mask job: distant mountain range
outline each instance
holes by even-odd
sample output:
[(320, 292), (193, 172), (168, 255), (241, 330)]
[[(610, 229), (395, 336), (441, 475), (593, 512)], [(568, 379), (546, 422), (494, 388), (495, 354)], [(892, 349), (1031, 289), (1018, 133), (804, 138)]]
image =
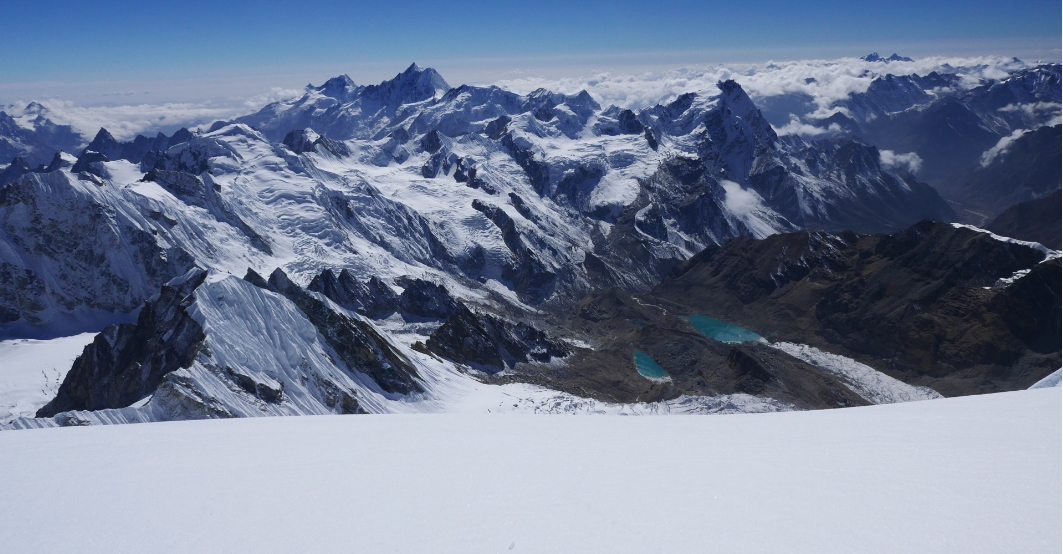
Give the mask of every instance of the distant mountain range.
[[(1058, 338), (997, 359), (937, 357), (928, 367), (912, 363), (930, 351), (914, 350), (892, 358), (895, 337), (858, 347), (812, 324), (786, 330), (785, 318), (765, 323), (718, 300), (698, 308), (812, 347), (838, 351), (874, 366), (890, 358), (891, 392), (873, 395), (789, 351), (754, 345), (725, 347), (671, 320), (639, 316), (641, 338), (627, 337), (622, 315), (575, 327), (571, 311), (599, 297), (639, 312), (648, 290), (673, 308), (698, 298), (661, 292), (671, 271), (692, 277), (692, 264), (713, 252), (752, 248), (750, 267), (771, 264), (846, 272), (823, 281), (841, 289), (865, 286), (860, 273), (893, 262), (907, 268), (904, 279), (940, 283), (943, 291), (1015, 277), (982, 301), (990, 314), (1038, 303), (1044, 294), (1023, 284), (1056, 266), (1048, 250), (1009, 244), (945, 225), (916, 222), (966, 220), (962, 210), (1004, 211), (1004, 204), (1042, 198), (1059, 190), (1059, 126), (1039, 126), (1059, 108), (1059, 65), (1025, 68), (999, 81), (970, 84), (957, 73), (885, 77), (839, 104), (816, 139), (780, 134), (738, 83), (729, 80), (638, 111), (599, 105), (586, 91), (569, 95), (539, 89), (524, 96), (493, 86), (450, 86), (435, 70), (412, 65), (389, 81), (362, 87), (345, 75), (202, 132), (182, 131), (120, 142), (102, 128), (90, 142), (30, 111), (16, 118), (0, 112), (0, 142), (18, 157), (0, 171), (0, 331), (9, 336), (55, 335), (140, 309), (136, 321), (106, 328), (74, 364), (56, 398), (22, 426), (263, 415), (396, 411), (404, 402), (439, 402), (445, 376), (471, 370), (487, 381), (531, 383), (605, 401), (670, 400), (682, 395), (757, 395), (792, 407), (813, 408), (1022, 386), (1058, 360)], [(678, 372), (665, 387), (630, 370), (614, 385), (612, 371), (639, 341), (658, 341), (731, 367), (723, 376)], [(927, 231), (943, 243), (966, 241), (957, 256), (1012, 256), (961, 281), (917, 265), (940, 262), (947, 245), (904, 256), (882, 251)], [(793, 299), (777, 279), (801, 282), (788, 268), (750, 302), (769, 313)], [(1004, 371), (992, 384), (954, 385), (920, 377), (953, 371)], [(745, 287), (768, 283), (760, 273), (746, 271), (712, 294), (741, 296)], [(852, 330), (855, 321), (882, 320), (884, 308), (872, 306), (837, 325)], [(991, 328), (986, 341), (1025, 334)], [(896, 156), (913, 152), (923, 164), (899, 164)], [(807, 257), (801, 254), (809, 237), (823, 237)], [(901, 295), (897, 302), (915, 305), (925, 300)], [(858, 238), (851, 232), (900, 234)], [(821, 293), (793, 292), (810, 302)], [(644, 346), (659, 359), (667, 349)]]

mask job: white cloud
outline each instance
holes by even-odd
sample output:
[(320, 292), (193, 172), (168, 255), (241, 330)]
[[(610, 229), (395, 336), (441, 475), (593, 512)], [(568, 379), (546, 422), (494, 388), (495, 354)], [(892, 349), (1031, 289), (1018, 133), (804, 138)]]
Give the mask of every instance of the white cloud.
[(1004, 113), (1019, 113), (1025, 116), (1031, 127), (1038, 127), (1044, 125), (1052, 126), (1061, 123), (1061, 107), (1063, 107), (1060, 103), (1042, 102), (1034, 102), (1036, 103), (1014, 104), (1010, 104), (997, 110)]
[(720, 185), (724, 188), (725, 194), (724, 203), (726, 208), (738, 217), (745, 218), (755, 213), (758, 209), (762, 207), (762, 202), (760, 197), (755, 191), (743, 189), (741, 185), (735, 182), (727, 180), (721, 180)]
[[(253, 112), (270, 103), (291, 98), (303, 93), (299, 90), (274, 88), (266, 92), (250, 97), (233, 97), (221, 102), (210, 101), (194, 103), (168, 103), (158, 104), (142, 103), (107, 106), (80, 106), (70, 101), (57, 99), (39, 100), (39, 104), (43, 106), (43, 115), (57, 124), (73, 126), (90, 140), (101, 127), (107, 129), (117, 140), (130, 140), (138, 134), (153, 135), (161, 131), (168, 134), (182, 127), (193, 129), (200, 126), (206, 126), (218, 120), (227, 120)], [(27, 103), (21, 102), (2, 108), (12, 113), (21, 113)], [(126, 92), (115, 96), (129, 96)]]
[[(715, 94), (715, 83), (734, 78), (755, 100), (785, 93), (803, 93), (811, 96), (814, 109), (810, 117), (825, 117), (836, 111), (831, 105), (851, 93), (865, 91), (874, 78), (888, 74), (925, 74), (935, 70), (953, 71), (961, 76), (961, 87), (977, 86), (985, 79), (1007, 76), (1007, 71), (1026, 66), (1009, 58), (993, 57), (959, 58), (931, 57), (909, 62), (875, 63), (853, 58), (684, 67), (676, 69), (630, 74), (602, 72), (575, 78), (545, 78), (524, 74), (496, 82), (499, 86), (522, 94), (542, 88), (570, 94), (585, 89), (602, 104), (636, 109), (670, 101), (682, 93), (705, 90)], [(171, 132), (182, 126), (192, 128), (221, 119), (229, 119), (252, 112), (269, 103), (298, 96), (303, 90), (273, 88), (265, 92), (248, 97), (236, 96), (221, 100), (201, 102), (176, 102), (153, 104), (140, 101), (148, 91), (127, 90), (111, 93), (116, 100), (126, 104), (109, 106), (82, 106), (67, 100), (53, 99), (40, 101), (48, 110), (47, 117), (60, 124), (70, 124), (91, 138), (100, 127), (105, 127), (117, 138), (127, 141), (139, 133)], [(777, 130), (781, 134), (814, 136), (826, 132), (799, 122), (792, 122)], [(1014, 107), (1036, 114), (1051, 113), (1058, 120), (1059, 104)], [(26, 103), (20, 102), (15, 110), (20, 110)]]
[(802, 122), (798, 116), (791, 113), (790, 122), (783, 126), (778, 128), (773, 128), (779, 136), (788, 135), (798, 135), (804, 137), (815, 137), (830, 133), (836, 133), (841, 131), (840, 125), (834, 123), (830, 124), (826, 129)]
[(270, 91), (239, 100), (243, 100), (243, 105), (250, 111), (256, 111), (269, 104), (290, 99), (302, 95), (305, 91), (301, 90), (273, 87)]
[(831, 114), (830, 105), (852, 93), (864, 92), (875, 78), (888, 74), (903, 75), (914, 73), (924, 75), (932, 71), (956, 72), (961, 78), (959, 86), (966, 88), (977, 86), (985, 80), (1006, 77), (1007, 71), (1029, 66), (1010, 58), (994, 57), (954, 58), (949, 57), (930, 57), (908, 62), (878, 63), (852, 58), (833, 60), (813, 60), (706, 66), (697, 66), (638, 74), (616, 74), (602, 72), (583, 77), (554, 79), (526, 76), (498, 81), (498, 86), (520, 93), (527, 93), (539, 87), (568, 94), (586, 90), (602, 104), (636, 109), (666, 102), (685, 92), (704, 90), (714, 91), (717, 81), (732, 79), (738, 82), (753, 99), (787, 93), (805, 93), (812, 97), (820, 118)]
[(919, 155), (913, 152), (909, 153), (896, 153), (890, 150), (880, 150), (880, 164), (888, 169), (906, 170), (912, 173), (918, 173), (921, 168), (922, 160)]
[(1012, 143), (1028, 131), (1020, 129), (1014, 131), (1012, 134), (1001, 138), (995, 145), (982, 154), (980, 161), (981, 167), (987, 167), (992, 164), (995, 159), (1001, 155), (1007, 152)]

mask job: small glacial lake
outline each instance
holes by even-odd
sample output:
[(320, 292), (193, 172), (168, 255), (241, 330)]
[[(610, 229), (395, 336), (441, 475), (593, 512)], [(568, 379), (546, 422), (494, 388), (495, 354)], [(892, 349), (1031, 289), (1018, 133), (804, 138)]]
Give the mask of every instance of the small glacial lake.
[(634, 354), (634, 363), (639, 374), (650, 379), (662, 379), (666, 377), (664, 369), (649, 355), (635, 349)]
[(706, 316), (700, 315), (693, 315), (688, 318), (689, 322), (699, 331), (704, 334), (719, 341), (727, 343), (736, 343), (749, 342), (763, 340), (761, 336), (742, 327)]

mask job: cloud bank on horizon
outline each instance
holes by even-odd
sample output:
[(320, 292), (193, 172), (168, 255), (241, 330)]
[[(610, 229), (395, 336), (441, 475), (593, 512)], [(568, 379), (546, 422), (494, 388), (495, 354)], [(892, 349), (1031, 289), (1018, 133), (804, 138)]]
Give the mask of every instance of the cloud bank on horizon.
[[(915, 73), (922, 75), (935, 71), (955, 71), (963, 77), (962, 86), (973, 87), (988, 79), (1006, 78), (1008, 71), (1034, 65), (1017, 59), (997, 56), (977, 57), (929, 57), (907, 62), (871, 62), (858, 58), (845, 58), (833, 60), (808, 60), (687, 67), (643, 74), (612, 74), (604, 72), (587, 77), (560, 79), (545, 79), (532, 77), (504, 80), (495, 84), (514, 92), (526, 93), (541, 87), (568, 94), (585, 89), (603, 105), (613, 104), (625, 108), (640, 108), (666, 102), (685, 92), (713, 89), (718, 81), (733, 79), (754, 99), (789, 93), (805, 93), (812, 97), (820, 110), (829, 110), (832, 103), (854, 93), (865, 92), (872, 81), (887, 74), (904, 75)], [(817, 118), (828, 113), (815, 113)]]
[[(1005, 78), (1010, 71), (1033, 65), (1013, 58), (994, 56), (976, 57), (928, 57), (911, 61), (875, 62), (854, 58), (695, 66), (640, 73), (600, 72), (581, 77), (557, 78), (526, 76), (489, 83), (514, 92), (525, 94), (539, 88), (570, 94), (585, 90), (601, 104), (636, 109), (667, 102), (686, 92), (714, 91), (717, 82), (729, 79), (737, 81), (754, 100), (792, 93), (807, 95), (815, 109), (805, 117), (821, 118), (839, 110), (834, 104), (851, 94), (865, 92), (874, 79), (886, 75), (928, 74), (933, 71), (949, 71), (961, 76), (961, 87), (973, 87), (991, 79)], [(253, 112), (270, 103), (298, 97), (303, 90), (274, 88), (254, 96), (198, 103), (144, 103), (104, 106), (80, 106), (68, 100), (54, 99), (37, 101), (45, 108), (45, 115), (55, 123), (71, 125), (90, 139), (103, 126), (120, 140), (128, 140), (139, 134), (170, 132), (181, 127), (198, 128)], [(775, 126), (778, 133), (811, 136), (824, 133), (823, 129), (809, 125), (795, 113), (788, 124)], [(0, 108), (17, 118), (29, 102), (16, 102)], [(1027, 109), (1060, 110), (1058, 104)]]
[[(38, 112), (56, 124), (72, 126), (90, 140), (100, 128), (106, 128), (117, 140), (130, 140), (138, 134), (153, 135), (159, 132), (171, 133), (183, 127), (194, 129), (219, 120), (226, 120), (253, 112), (270, 103), (298, 96), (302, 91), (292, 89), (275, 88), (251, 97), (234, 97), (225, 101), (189, 102), (143, 103), (97, 106), (80, 106), (69, 100), (52, 98), (26, 102), (18, 101), (5, 106), (0, 105), (1, 110), (18, 119), (25, 119), (24, 115), (35, 116)], [(37, 103), (41, 108), (28, 108), (31, 103)]]

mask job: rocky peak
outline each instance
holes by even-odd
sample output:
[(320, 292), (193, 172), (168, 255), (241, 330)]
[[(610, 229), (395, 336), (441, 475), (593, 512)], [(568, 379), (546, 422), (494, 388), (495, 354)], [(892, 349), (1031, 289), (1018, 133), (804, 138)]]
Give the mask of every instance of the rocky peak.
[(735, 115), (746, 121), (753, 129), (759, 137), (768, 138), (773, 141), (777, 138), (774, 131), (752, 100), (740, 85), (732, 79), (716, 83), (721, 92), (720, 98), (721, 106), (729, 110)]
[(101, 127), (98, 132), (85, 150), (100, 153), (108, 157), (108, 159), (116, 159), (120, 156), (121, 144), (106, 129)]
[(320, 153), (329, 152), (336, 156), (345, 156), (350, 154), (349, 148), (341, 142), (332, 140), (321, 136), (312, 129), (308, 128), (304, 129), (295, 129), (289, 132), (284, 138), (282, 143), (295, 153), (301, 153), (316, 152)]
[(582, 90), (574, 95), (567, 96), (564, 103), (569, 107), (573, 109), (573, 111), (582, 116), (587, 116), (594, 112), (600, 111), (601, 107), (586, 90)]
[(877, 51), (864, 56), (859, 59), (869, 62), (880, 62), (884, 63), (897, 62), (910, 62), (914, 61), (912, 58), (901, 56), (895, 53), (885, 58), (879, 55)]
[(17, 156), (13, 159), (7, 169), (17, 168), (25, 171), (29, 171), (31, 166), (27, 163), (22, 156)]
[(0, 186), (2, 186), (17, 180), (23, 175), (31, 171), (29, 164), (20, 156), (16, 156), (12, 161), (3, 171), (0, 171)]
[(732, 80), (716, 83), (721, 92), (718, 107), (709, 113), (706, 123), (711, 141), (714, 145), (711, 150), (720, 150), (720, 154), (726, 158), (734, 179), (743, 180), (753, 159), (766, 149), (770, 149), (778, 139), (774, 130), (739, 84)]
[[(193, 139), (195, 135), (186, 128), (181, 128), (170, 137), (168, 142), (168, 146), (171, 146), (189, 141)], [(161, 133), (158, 133), (164, 137), (166, 136)]]
[(399, 305), (399, 298), (391, 288), (379, 278), (374, 276), (366, 282), (360, 282), (346, 269), (341, 270), (337, 276), (332, 270), (326, 268), (309, 283), (307, 290), (321, 293), (342, 307), (372, 318), (377, 318), (395, 312)]

